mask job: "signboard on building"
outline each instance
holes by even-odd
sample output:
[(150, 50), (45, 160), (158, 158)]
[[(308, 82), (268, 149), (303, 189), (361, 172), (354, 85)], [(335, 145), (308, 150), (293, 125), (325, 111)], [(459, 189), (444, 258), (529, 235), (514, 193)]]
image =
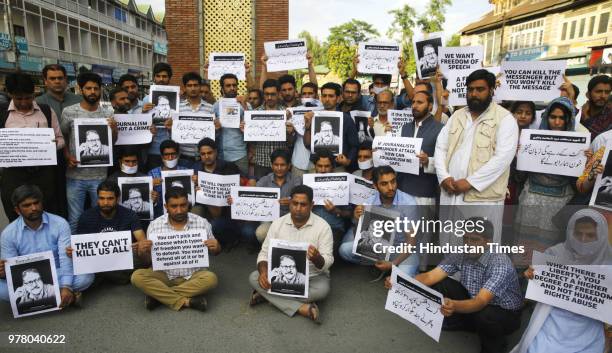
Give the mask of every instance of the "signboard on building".
[(548, 45), (543, 45), (541, 46), (533, 47), (529, 48), (525, 48), (509, 51), (507, 52), (506, 56), (505, 61), (529, 61), (538, 59), (546, 56), (548, 49)]
[(162, 43), (155, 41), (154, 42), (153, 49), (154, 53), (166, 56), (168, 51), (167, 43)]

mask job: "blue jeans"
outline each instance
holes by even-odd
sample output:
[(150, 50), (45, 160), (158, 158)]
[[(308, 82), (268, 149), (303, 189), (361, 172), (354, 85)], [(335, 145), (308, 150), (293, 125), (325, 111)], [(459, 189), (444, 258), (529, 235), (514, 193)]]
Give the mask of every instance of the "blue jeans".
[[(73, 275), (72, 290), (74, 292), (82, 292), (86, 290), (86, 289), (90, 287), (94, 280), (95, 276), (94, 274), (85, 274), (81, 275)], [(7, 281), (3, 279), (0, 279), (0, 300), (2, 301), (9, 302), (9, 295), (8, 290)]]
[[(345, 234), (342, 240), (342, 242), (339, 248), (339, 255), (344, 261), (355, 264), (364, 265), (373, 265), (374, 261), (362, 257), (354, 254), (352, 252), (354, 240), (354, 232), (352, 227)], [(419, 261), (419, 254), (412, 254), (396, 267), (413, 278), (418, 273)]]
[(76, 233), (79, 218), (84, 213), (86, 196), (88, 194), (91, 200), (91, 207), (94, 207), (97, 203), (97, 188), (101, 181), (96, 179), (90, 180), (83, 180), (67, 178), (66, 183), (68, 210), (68, 222), (69, 222), (72, 234)]

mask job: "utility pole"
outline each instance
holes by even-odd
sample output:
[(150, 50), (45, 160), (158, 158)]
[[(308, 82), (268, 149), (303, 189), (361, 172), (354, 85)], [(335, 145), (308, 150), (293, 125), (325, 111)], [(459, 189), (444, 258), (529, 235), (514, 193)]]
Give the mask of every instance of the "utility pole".
[(8, 25), (8, 32), (10, 37), (11, 43), (11, 47), (7, 54), (8, 55), (7, 59), (8, 63), (12, 61), (14, 54), (14, 59), (16, 70), (20, 70), (19, 63), (19, 59), (20, 53), (17, 47), (13, 29), (12, 12), (11, 8), (10, 1), (6, 1), (5, 4), (4, 20)]

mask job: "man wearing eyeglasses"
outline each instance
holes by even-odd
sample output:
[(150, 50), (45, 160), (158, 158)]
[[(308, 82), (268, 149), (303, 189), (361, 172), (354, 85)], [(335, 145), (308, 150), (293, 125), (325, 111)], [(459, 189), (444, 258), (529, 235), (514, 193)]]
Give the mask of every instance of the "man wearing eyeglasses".
[(27, 303), (55, 297), (54, 288), (53, 284), (47, 284), (43, 283), (42, 279), (37, 269), (31, 268), (23, 271), (22, 273), (23, 285), (15, 290), (16, 303), (20, 305)]

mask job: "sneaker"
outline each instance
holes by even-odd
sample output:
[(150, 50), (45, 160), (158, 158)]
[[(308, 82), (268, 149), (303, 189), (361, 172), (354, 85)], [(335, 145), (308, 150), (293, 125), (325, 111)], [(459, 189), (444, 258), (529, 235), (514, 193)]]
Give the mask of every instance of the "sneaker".
[(208, 304), (206, 298), (202, 295), (198, 296), (195, 296), (189, 299), (189, 307), (193, 309), (198, 310), (203, 312), (207, 310), (207, 306)]
[(156, 308), (161, 305), (161, 303), (153, 297), (145, 295), (145, 308), (150, 311), (155, 309)]

